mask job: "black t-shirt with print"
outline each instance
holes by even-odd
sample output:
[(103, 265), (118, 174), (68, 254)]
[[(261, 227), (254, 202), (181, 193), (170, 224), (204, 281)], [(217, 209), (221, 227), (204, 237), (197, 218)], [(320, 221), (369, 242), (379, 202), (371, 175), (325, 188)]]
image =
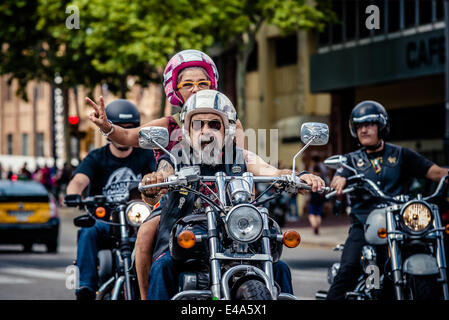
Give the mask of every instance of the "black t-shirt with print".
[(109, 143), (105, 146), (91, 151), (81, 163), (73, 174), (82, 173), (89, 177), (90, 181), (87, 194), (90, 196), (103, 194), (109, 197), (110, 200), (119, 200), (128, 189), (128, 183), (118, 184), (116, 182), (128, 180), (140, 181), (145, 174), (152, 172), (156, 170), (156, 162), (154, 156), (153, 151), (139, 148), (134, 148), (129, 156), (125, 158), (117, 158), (111, 153)]

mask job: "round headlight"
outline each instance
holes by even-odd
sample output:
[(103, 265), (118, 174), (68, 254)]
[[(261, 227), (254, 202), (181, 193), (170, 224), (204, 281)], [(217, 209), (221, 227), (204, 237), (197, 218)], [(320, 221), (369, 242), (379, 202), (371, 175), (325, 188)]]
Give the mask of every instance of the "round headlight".
[(425, 230), (429, 225), (432, 219), (431, 210), (425, 204), (418, 202), (414, 202), (407, 205), (403, 210), (402, 217), (404, 225), (408, 228), (413, 232), (419, 232)]
[(237, 241), (242, 242), (248, 243), (257, 240), (260, 236), (262, 232), (263, 226), (263, 221), (262, 217), (260, 213), (254, 206), (248, 205), (239, 205), (230, 211), (226, 219), (226, 224), (227, 230), (231, 238)]
[(126, 212), (127, 217), (129, 224), (135, 227), (136, 227), (140, 226), (147, 217), (151, 214), (151, 210), (150, 209), (145, 203), (138, 201), (132, 203), (127, 207)]

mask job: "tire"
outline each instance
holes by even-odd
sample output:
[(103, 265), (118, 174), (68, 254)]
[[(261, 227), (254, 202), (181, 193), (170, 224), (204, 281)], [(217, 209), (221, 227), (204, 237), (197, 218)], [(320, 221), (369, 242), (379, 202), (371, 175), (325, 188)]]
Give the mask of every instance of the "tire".
[(48, 254), (49, 253), (57, 253), (58, 251), (58, 242), (59, 241), (55, 240), (53, 241), (52, 241), (46, 244)]
[(438, 284), (436, 276), (414, 276), (410, 275), (407, 280), (407, 284), (408, 282), (406, 293), (408, 293), (408, 296), (406, 296), (406, 299), (413, 300), (440, 300), (442, 293), (441, 286), (442, 285)]
[(113, 273), (113, 262), (112, 251), (110, 250), (100, 250), (97, 255), (98, 261), (98, 273), (99, 279), (101, 284), (108, 280), (112, 275)]
[(236, 293), (236, 300), (272, 300), (271, 294), (265, 284), (258, 280), (248, 280), (241, 285), (238, 289)]

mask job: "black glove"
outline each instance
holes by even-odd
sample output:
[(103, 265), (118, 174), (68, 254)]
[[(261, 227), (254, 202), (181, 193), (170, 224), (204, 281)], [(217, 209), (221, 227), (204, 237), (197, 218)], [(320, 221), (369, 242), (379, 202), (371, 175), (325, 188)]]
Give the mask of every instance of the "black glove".
[(69, 207), (76, 207), (80, 205), (82, 200), (81, 195), (77, 194), (68, 194), (70, 195), (66, 195), (64, 199), (64, 203)]

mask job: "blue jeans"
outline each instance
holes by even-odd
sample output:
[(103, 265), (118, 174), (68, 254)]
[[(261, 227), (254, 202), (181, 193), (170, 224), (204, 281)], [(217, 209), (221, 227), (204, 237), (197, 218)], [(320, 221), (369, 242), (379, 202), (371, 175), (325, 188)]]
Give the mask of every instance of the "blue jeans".
[(98, 290), (97, 257), (98, 251), (101, 249), (110, 247), (110, 225), (96, 221), (93, 227), (87, 228), (81, 228), (78, 232), (77, 254), (77, 258), (76, 262), (79, 269), (79, 275), (80, 279), (79, 284), (80, 287), (87, 287), (94, 291)]
[[(176, 294), (178, 290), (178, 279), (181, 269), (182, 264), (177, 264), (172, 258), (169, 251), (167, 251), (159, 257), (153, 264), (150, 271), (149, 280), (149, 287), (147, 295), (147, 300), (168, 300)], [(291, 275), (289, 267), (284, 262), (279, 260), (279, 261), (273, 264), (273, 269), (275, 281), (280, 285), (281, 292), (293, 294)]]

